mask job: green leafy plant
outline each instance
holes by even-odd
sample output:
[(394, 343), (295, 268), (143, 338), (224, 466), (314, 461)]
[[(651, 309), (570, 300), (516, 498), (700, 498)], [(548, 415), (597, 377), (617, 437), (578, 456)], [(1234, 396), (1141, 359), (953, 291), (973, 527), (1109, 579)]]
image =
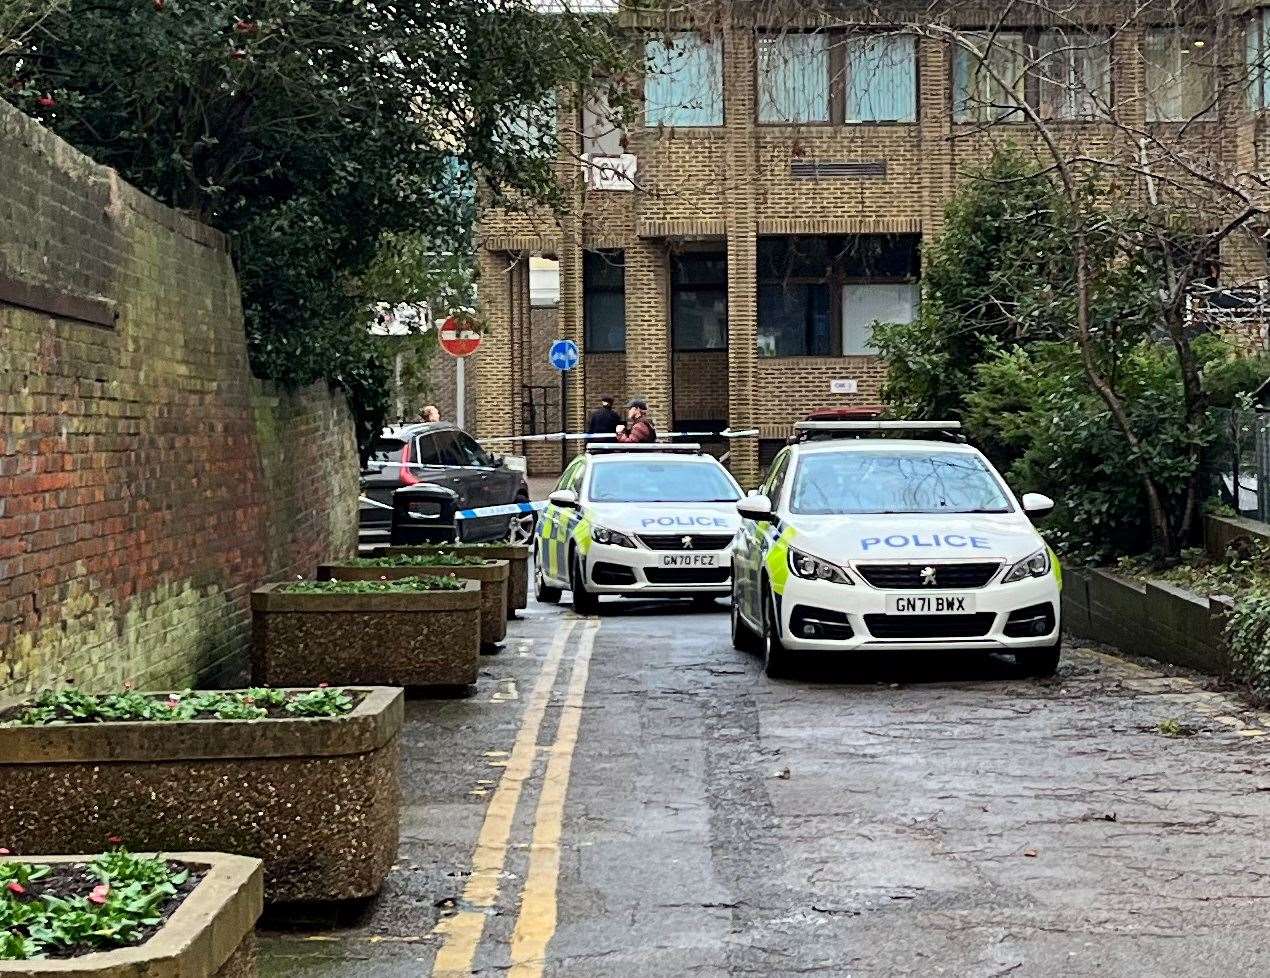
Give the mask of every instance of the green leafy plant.
[[(268, 717), (270, 708), (304, 716), (339, 716), (350, 712), (354, 704), (353, 698), (341, 690), (318, 689), (322, 695), (314, 698), (306, 691), (290, 691), (267, 688), (254, 688), (245, 690), (153, 694), (134, 692), (115, 694), (87, 694), (77, 690), (45, 691), (32, 704), (18, 710), (8, 723), (19, 726), (36, 726), (117, 721), (138, 721), (161, 722), (213, 718), (223, 720), (256, 720)], [(307, 705), (299, 710), (291, 710), (291, 704), (301, 700)]]
[(431, 576), (425, 577), (370, 581), (295, 581), (278, 588), (280, 592), (306, 594), (373, 594), (463, 590), (467, 583), (452, 576)]
[(491, 562), (485, 558), (457, 554), (452, 552), (417, 554), (401, 554), (376, 557), (352, 558), (343, 562), (349, 566), (364, 567), (421, 567), (460, 566), (464, 567), (485, 566)]
[(1175, 718), (1165, 718), (1158, 723), (1157, 728), (1158, 732), (1164, 736), (1177, 738), (1193, 736), (1199, 732), (1195, 726), (1182, 722)]
[(320, 688), (294, 696), (289, 700), (285, 708), (287, 712), (299, 716), (332, 716), (348, 712), (352, 707), (352, 700), (343, 690), (330, 688)]
[(1233, 609), (1228, 618), (1226, 635), (1236, 675), (1250, 685), (1261, 697), (1270, 694), (1270, 588), (1242, 593), (1235, 601)]
[(65, 873), (54, 875), (52, 866), (17, 862), (0, 864), (5, 884), (0, 889), (0, 960), (23, 960), (44, 957), (50, 953), (67, 956), (134, 944), (144, 939), (150, 929), (159, 926), (190, 876), (188, 870), (159, 858), (134, 855), (119, 847), (92, 860), (84, 868), (85, 874)]

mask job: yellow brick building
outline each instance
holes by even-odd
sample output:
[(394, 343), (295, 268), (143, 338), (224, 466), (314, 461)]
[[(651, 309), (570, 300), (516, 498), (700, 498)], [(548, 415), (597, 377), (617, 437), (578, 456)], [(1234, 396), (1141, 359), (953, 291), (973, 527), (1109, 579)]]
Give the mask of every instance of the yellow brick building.
[[(1119, 5), (1082, 4), (1081, 22), (1073, 27), (1069, 5), (1013, 4), (1009, 21), (1000, 18), (1004, 5), (947, 4), (942, 12), (920, 15), (912, 5), (894, 4), (889, 21), (864, 5), (796, 5), (799, 20), (775, 23), (774, 5), (702, 2), (669, 20), (644, 21), (623, 13), (622, 24), (645, 57), (645, 75), (631, 84), (636, 110), (616, 126), (603, 105), (562, 102), (558, 115), (566, 212), (485, 208), (479, 218), (480, 289), (491, 332), (472, 364), (480, 391), (476, 433), (484, 437), (531, 433), (521, 391), (541, 376), (542, 340), (530, 330), (529, 263), (536, 255), (559, 259), (560, 292), (556, 332), (584, 350), (582, 364), (563, 378), (563, 424), (577, 432), (600, 394), (647, 398), (660, 429), (760, 428), (761, 438), (732, 443), (730, 465), (743, 482), (754, 483), (763, 457), (811, 409), (878, 403), (886, 366), (869, 346), (871, 324), (917, 314), (922, 246), (938, 234), (946, 203), (960, 176), (1005, 142), (1036, 146), (1037, 131), (1019, 105), (1032, 108), (1069, 155), (1121, 160), (1130, 181), (1135, 158), (1158, 132), (1203, 166), (1225, 174), (1256, 170), (1265, 152), (1260, 114), (1265, 79), (1254, 75), (1266, 33), (1262, 9), (1245, 3), (1197, 24), (1193, 17), (1170, 22), (1149, 11), (1129, 20)], [(1265, 249), (1259, 238), (1241, 234), (1223, 246), (1223, 279), (1243, 283), (1265, 279)], [(539, 472), (560, 464), (560, 448), (530, 451)]]

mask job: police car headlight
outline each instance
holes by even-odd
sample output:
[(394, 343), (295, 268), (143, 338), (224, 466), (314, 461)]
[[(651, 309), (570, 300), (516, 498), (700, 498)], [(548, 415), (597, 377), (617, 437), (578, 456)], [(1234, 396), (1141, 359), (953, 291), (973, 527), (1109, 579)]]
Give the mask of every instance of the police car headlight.
[(812, 580), (821, 580), (841, 584), (852, 585), (853, 583), (843, 568), (790, 547), (788, 551), (788, 560), (791, 571), (800, 578)]
[(601, 544), (622, 547), (634, 548), (635, 544), (629, 536), (602, 526), (593, 525), (591, 529), (591, 537), (593, 541)]
[(1051, 571), (1051, 564), (1048, 549), (1042, 549), (1013, 565), (1003, 578), (1002, 583), (1011, 583), (1030, 578), (1037, 578), (1046, 576)]

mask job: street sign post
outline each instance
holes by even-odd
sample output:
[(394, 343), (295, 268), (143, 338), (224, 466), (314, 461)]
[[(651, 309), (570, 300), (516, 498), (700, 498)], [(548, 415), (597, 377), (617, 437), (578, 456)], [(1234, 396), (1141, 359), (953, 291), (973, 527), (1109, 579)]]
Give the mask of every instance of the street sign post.
[[(575, 341), (568, 339), (558, 339), (552, 343), (548, 355), (550, 364), (561, 373), (561, 428), (568, 429), (568, 405), (567, 396), (568, 386), (563, 375), (577, 366), (580, 359), (579, 351)], [(567, 465), (568, 451), (566, 444), (561, 442), (561, 466)]]
[(444, 321), (439, 332), (439, 342), (444, 351), (456, 358), (456, 407), (455, 422), (459, 428), (465, 428), (465, 358), (476, 352), (481, 343), (481, 336), (458, 317), (451, 315)]

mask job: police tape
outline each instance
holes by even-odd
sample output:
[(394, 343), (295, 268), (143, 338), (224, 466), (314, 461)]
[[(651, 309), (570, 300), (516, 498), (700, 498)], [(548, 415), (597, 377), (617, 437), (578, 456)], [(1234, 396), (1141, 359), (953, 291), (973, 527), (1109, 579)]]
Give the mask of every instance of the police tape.
[[(477, 439), (483, 444), (490, 444), (510, 442), (536, 442), (605, 441), (615, 442), (616, 434), (599, 434), (562, 432), (546, 434), (520, 435), (490, 437)], [(657, 433), (657, 441), (673, 438), (735, 439), (759, 436), (759, 428), (735, 430), (729, 428), (718, 431), (677, 431)]]
[(547, 505), (546, 501), (515, 503), (455, 511), (455, 521), (504, 515), (514, 515), (531, 513), (541, 510)]

